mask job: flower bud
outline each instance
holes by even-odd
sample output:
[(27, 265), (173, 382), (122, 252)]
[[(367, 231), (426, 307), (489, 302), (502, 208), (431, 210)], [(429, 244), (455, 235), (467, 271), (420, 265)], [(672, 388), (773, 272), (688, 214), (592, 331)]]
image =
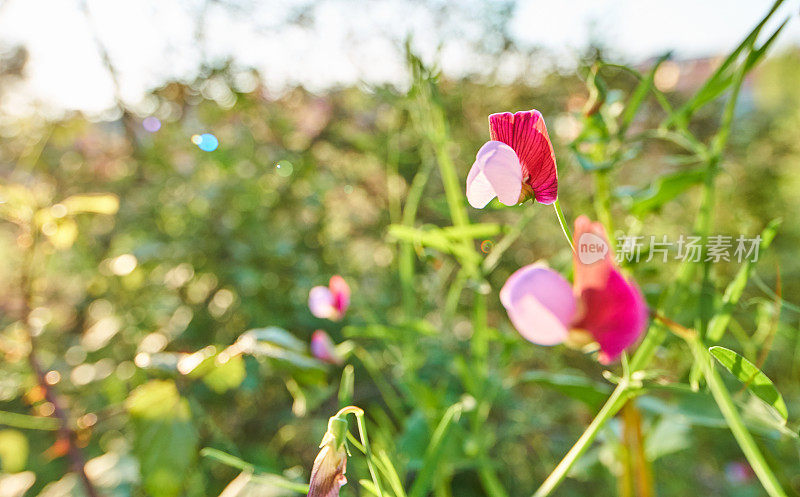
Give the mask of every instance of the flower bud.
[(341, 410), (334, 416), (329, 419), (328, 428), (320, 444), (320, 451), (314, 461), (310, 479), (308, 497), (338, 497), (341, 486), (347, 482), (346, 476), (347, 448), (346, 439), (348, 431), (348, 423), (345, 416), (350, 413), (364, 413), (358, 407), (349, 406)]

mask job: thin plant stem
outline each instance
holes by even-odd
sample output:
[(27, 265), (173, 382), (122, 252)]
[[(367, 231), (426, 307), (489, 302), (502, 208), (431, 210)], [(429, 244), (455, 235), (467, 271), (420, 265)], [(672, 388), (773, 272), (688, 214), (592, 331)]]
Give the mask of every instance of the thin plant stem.
[(309, 485), (289, 480), (283, 476), (266, 472), (263, 468), (258, 467), (231, 454), (209, 447), (200, 450), (200, 455), (216, 461), (233, 468), (238, 469), (245, 473), (250, 474), (252, 481), (260, 482), (302, 494), (307, 494), (309, 489)]
[(569, 244), (574, 253), (574, 246), (572, 234), (569, 228), (558, 199), (553, 203), (553, 205), (563, 233)]
[(373, 482), (376, 488), (379, 497), (383, 497), (382, 488), (379, 482), (376, 470), (372, 459), (372, 455), (365, 424), (363, 411), (355, 412), (360, 437), (365, 449), (365, 454), (369, 471)]
[(629, 387), (628, 379), (623, 379), (617, 386), (598, 414), (570, 450), (533, 495), (533, 497), (545, 497), (551, 494), (561, 483), (565, 479), (573, 465), (588, 449), (605, 423), (616, 414), (633, 394)]
[(34, 266), (38, 236), (38, 230), (32, 225), (27, 228), (31, 234), (32, 242), (25, 255), (21, 270), (20, 287), (23, 305), (21, 320), (27, 333), (30, 349), (28, 356), (28, 363), (36, 379), (38, 385), (44, 393), (44, 397), (52, 406), (53, 410), (51, 416), (58, 421), (57, 431), (59, 438), (67, 442), (67, 452), (72, 468), (79, 476), (84, 486), (87, 497), (98, 497), (99, 493), (90, 479), (86, 471), (86, 460), (83, 450), (78, 446), (76, 433), (70, 425), (69, 415), (53, 385), (46, 381), (46, 374), (38, 357), (38, 341), (29, 323), (30, 316), (34, 298), (33, 293)]
[[(604, 226), (607, 232), (613, 235), (614, 232), (613, 221), (611, 213), (611, 198), (609, 180), (610, 170), (599, 170), (594, 173), (595, 183), (595, 196), (594, 207), (599, 220)], [(612, 235), (609, 240), (610, 246), (615, 249), (615, 239)]]
[[(403, 305), (406, 316), (409, 320), (416, 310), (417, 306), (414, 284), (414, 246), (409, 242), (401, 242), (398, 265), (403, 297)], [(433, 168), (434, 163), (431, 157), (430, 160), (425, 160), (413, 178), (402, 213), (402, 225), (413, 227), (415, 223), (417, 211), (424, 190)]]
[[(472, 372), (477, 373), (484, 382), (472, 392), (476, 398), (479, 408), (474, 409), (470, 418), (473, 435), (480, 438), (493, 400), (487, 397), (486, 380), (489, 372), (488, 357), (489, 330), (487, 320), (487, 314), (486, 295), (476, 291), (474, 298), (474, 333), (470, 342), (471, 350), (471, 358), (473, 362)], [(491, 497), (509, 497), (490, 461), (487, 444), (482, 440), (479, 445), (478, 464), (478, 476), (485, 493)]]
[(513, 227), (509, 231), (502, 240), (499, 241), (489, 253), (484, 260), (482, 266), (483, 273), (488, 275), (495, 269), (502, 256), (520, 236), (527, 225), (533, 218), (535, 214), (535, 209), (525, 209), (522, 215)]
[(626, 465), (627, 473), (630, 477), (630, 490), (635, 490), (634, 494), (638, 497), (653, 497), (653, 484), (652, 473), (649, 462), (645, 453), (645, 441), (642, 431), (642, 417), (633, 400), (628, 400), (623, 409), (623, 422), (624, 428), (623, 435), (627, 458)]

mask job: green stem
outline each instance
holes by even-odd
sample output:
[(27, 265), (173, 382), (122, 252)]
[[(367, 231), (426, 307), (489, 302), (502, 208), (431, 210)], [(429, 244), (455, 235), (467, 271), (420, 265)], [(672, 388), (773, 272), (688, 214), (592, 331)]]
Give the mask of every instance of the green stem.
[(508, 497), (508, 494), (499, 479), (493, 467), (485, 454), (480, 454), (479, 458), (478, 475), (485, 492), (489, 497)]
[[(533, 218), (536, 211), (535, 209), (524, 209), (523, 214), (512, 228), (508, 232), (503, 239), (498, 242), (485, 258), (482, 265), (482, 271), (486, 276), (495, 269), (505, 251), (509, 249), (522, 233), (524, 229)], [(556, 207), (556, 212), (558, 215), (558, 207)]]
[(471, 353), (473, 362), (474, 371), (481, 373), (481, 378), (485, 378), (488, 374), (488, 366), (487, 362), (489, 337), (488, 337), (487, 308), (486, 295), (476, 291), (474, 295), (473, 307), (474, 315), (473, 325), (474, 329), (472, 338), (470, 342)]
[(764, 488), (771, 497), (787, 497), (777, 478), (769, 467), (763, 455), (745, 425), (729, 393), (717, 371), (712, 364), (712, 359), (700, 338), (696, 336), (686, 340), (690, 347), (697, 363), (701, 364), (707, 384), (721, 412), (750, 465)]
[(4, 411), (0, 411), (0, 426), (3, 425), (16, 428), (42, 430), (49, 430), (53, 431), (59, 429), (59, 425), (58, 420), (51, 417), (34, 416)]
[[(401, 242), (398, 265), (403, 297), (403, 305), (406, 317), (410, 320), (417, 310), (417, 305), (414, 284), (414, 246), (409, 242)], [(434, 163), (432, 159), (424, 161), (422, 166), (416, 173), (409, 189), (402, 215), (402, 225), (413, 227), (415, 223), (418, 207), (425, 187), (432, 171)]]
[(574, 246), (572, 234), (568, 226), (568, 224), (563, 213), (561, 209), (559, 200), (557, 199), (553, 204), (553, 205), (563, 233), (574, 253)]
[(361, 347), (357, 347), (354, 351), (354, 353), (364, 366), (374, 383), (391, 413), (397, 421), (405, 419), (405, 417), (402, 400), (382, 374), (379, 366), (369, 352), (365, 349)]
[(294, 482), (280, 475), (268, 473), (256, 466), (237, 457), (222, 451), (207, 447), (200, 450), (200, 456), (209, 458), (226, 465), (240, 470), (252, 474), (252, 480), (260, 482), (302, 494), (307, 494), (309, 489), (309, 485), (301, 483)]
[(382, 488), (378, 480), (377, 473), (373, 462), (373, 458), (364, 421), (364, 413), (363, 411), (355, 413), (360, 437), (362, 441), (365, 450), (365, 454), (369, 471), (373, 482), (376, 488), (379, 497), (383, 497)]
[(604, 226), (607, 232), (611, 235), (609, 241), (612, 248), (616, 248), (615, 245), (613, 221), (611, 214), (611, 200), (609, 179), (610, 170), (599, 170), (595, 172), (595, 196), (594, 207), (599, 220)]
[(558, 465), (537, 490), (532, 497), (545, 497), (551, 494), (561, 483), (565, 479), (573, 465), (586, 451), (594, 440), (597, 434), (607, 421), (613, 417), (624, 405), (632, 395), (627, 379), (623, 379), (617, 386), (598, 414)]

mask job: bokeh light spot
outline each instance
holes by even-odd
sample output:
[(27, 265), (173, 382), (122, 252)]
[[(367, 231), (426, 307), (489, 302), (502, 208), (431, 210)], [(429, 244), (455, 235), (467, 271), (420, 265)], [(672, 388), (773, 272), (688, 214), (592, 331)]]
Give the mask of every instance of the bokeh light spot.
[(50, 370), (52, 371), (48, 371), (45, 375), (45, 380), (48, 385), (54, 385), (58, 383), (61, 379), (61, 376), (59, 372), (55, 370)]
[(111, 260), (110, 267), (112, 273), (118, 276), (124, 276), (130, 274), (136, 267), (138, 263), (136, 257), (132, 254), (123, 254)]
[(198, 146), (201, 150), (209, 152), (216, 150), (218, 148), (219, 144), (217, 137), (212, 134), (208, 133), (204, 133), (199, 135), (193, 135), (191, 139), (194, 144)]
[(93, 365), (84, 363), (74, 368), (71, 373), (70, 376), (72, 383), (78, 386), (86, 385), (95, 379), (95, 370)]
[(142, 121), (142, 125), (145, 130), (151, 133), (155, 133), (160, 129), (162, 125), (160, 120), (153, 116), (148, 116)]
[(480, 247), (482, 252), (485, 253), (489, 253), (493, 247), (493, 242), (490, 240), (485, 240), (481, 243)]
[(278, 175), (282, 177), (286, 177), (290, 176), (293, 172), (293, 163), (284, 160), (277, 163), (275, 167), (276, 167), (276, 171)]

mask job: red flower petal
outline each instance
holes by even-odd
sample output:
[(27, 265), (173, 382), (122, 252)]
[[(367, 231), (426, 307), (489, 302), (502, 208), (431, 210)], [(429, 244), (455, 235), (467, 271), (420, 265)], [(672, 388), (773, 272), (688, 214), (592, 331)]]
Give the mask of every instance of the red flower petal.
[(558, 186), (556, 164), (553, 147), (548, 135), (543, 117), (539, 111), (533, 110), (513, 113), (508, 112), (489, 115), (491, 139), (505, 143), (515, 151), (520, 160), (523, 170), (523, 179), (533, 190), (536, 200), (543, 204), (552, 204), (557, 198)]
[(338, 275), (331, 276), (329, 283), (329, 288), (334, 299), (333, 304), (340, 316), (343, 316), (350, 303), (350, 289), (344, 278)]
[(637, 286), (626, 280), (616, 269), (612, 269), (604, 288), (587, 288), (580, 295), (584, 310), (583, 318), (575, 324), (576, 328), (587, 330), (600, 345), (600, 362), (606, 364), (615, 360), (623, 350), (635, 342), (644, 330), (647, 322), (648, 314), (646, 304)]
[(575, 221), (574, 289), (581, 302), (581, 315), (572, 326), (588, 331), (600, 345), (600, 362), (608, 363), (616, 359), (623, 350), (635, 342), (644, 330), (647, 322), (648, 314), (646, 303), (638, 287), (624, 278), (615, 266), (613, 253), (608, 242), (604, 227), (598, 222), (592, 222), (585, 216), (581, 216)]

